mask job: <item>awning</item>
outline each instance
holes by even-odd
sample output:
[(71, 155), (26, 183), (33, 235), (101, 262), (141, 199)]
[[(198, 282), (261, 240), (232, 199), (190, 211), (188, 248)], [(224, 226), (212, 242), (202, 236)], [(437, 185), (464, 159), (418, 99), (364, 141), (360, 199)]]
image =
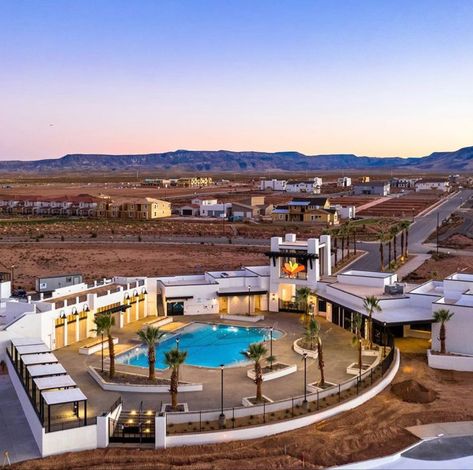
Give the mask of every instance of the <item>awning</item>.
[(58, 363), (58, 360), (54, 354), (50, 353), (45, 353), (43, 354), (31, 354), (23, 356), (22, 357), (21, 359), (24, 365), (28, 366), (29, 365), (43, 364)]
[(37, 377), (45, 377), (50, 376), (67, 374), (67, 372), (61, 364), (57, 363), (51, 364), (37, 365), (27, 366), (27, 370), (30, 376), (34, 378)]
[(15, 347), (20, 346), (33, 345), (37, 345), (44, 344), (43, 340), (39, 338), (13, 338), (12, 337), (11, 342)]
[(51, 352), (50, 348), (48, 347), (44, 344), (39, 344), (37, 345), (31, 345), (17, 346), (16, 349), (17, 353), (23, 356), (24, 355), (36, 354), (47, 353)]
[(37, 389), (41, 391), (46, 390), (64, 388), (74, 387), (77, 385), (72, 378), (68, 375), (58, 375), (56, 376), (50, 376), (38, 378), (34, 378), (34, 383)]
[(266, 290), (250, 290), (252, 291), (244, 290), (236, 290), (234, 291), (221, 291), (216, 294), (220, 297), (241, 296), (245, 296), (262, 295), (266, 294), (269, 292)]
[(167, 303), (168, 301), (175, 302), (188, 300), (193, 298), (193, 296), (179, 296), (177, 297), (166, 297), (166, 299)]
[(56, 405), (72, 403), (72, 402), (85, 401), (88, 399), (79, 388), (70, 388), (68, 389), (53, 391), (48, 391), (42, 392), (42, 397), (46, 405)]

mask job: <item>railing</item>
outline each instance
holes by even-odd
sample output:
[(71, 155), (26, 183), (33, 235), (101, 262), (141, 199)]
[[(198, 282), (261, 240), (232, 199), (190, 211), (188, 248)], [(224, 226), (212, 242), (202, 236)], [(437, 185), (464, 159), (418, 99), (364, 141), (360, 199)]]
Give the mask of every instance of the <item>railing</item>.
[[(312, 413), (335, 405), (360, 394), (364, 390), (370, 387), (378, 380), (382, 378), (391, 367), (395, 357), (395, 348), (391, 347), (386, 357), (376, 366), (356, 376), (330, 388), (289, 398), (283, 400), (246, 407), (224, 408), (223, 412), (230, 423), (226, 428), (235, 428), (259, 425), (269, 422), (290, 419), (299, 415)], [(188, 432), (205, 432), (219, 429), (218, 423), (221, 410), (206, 410), (186, 412), (167, 413), (167, 434), (180, 434)]]

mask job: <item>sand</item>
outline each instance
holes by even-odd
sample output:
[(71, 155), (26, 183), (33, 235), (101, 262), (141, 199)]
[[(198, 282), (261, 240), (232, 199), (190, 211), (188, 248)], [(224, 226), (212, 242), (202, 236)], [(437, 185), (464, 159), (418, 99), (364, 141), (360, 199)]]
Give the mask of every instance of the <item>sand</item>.
[(26, 462), (16, 467), (25, 469), (100, 468), (128, 469), (131, 464), (136, 468), (171, 469), (213, 469), (218, 470), (243, 469), (276, 469), (297, 468), (316, 469), (386, 455), (396, 452), (416, 442), (417, 438), (404, 429), (409, 426), (438, 422), (473, 420), (473, 373), (434, 370), (427, 367), (425, 354), (402, 354), (400, 370), (393, 383), (414, 379), (423, 386), (438, 393), (438, 398), (430, 403), (408, 403), (401, 400), (388, 389), (360, 407), (318, 424), (280, 435), (255, 440), (208, 446), (196, 446), (183, 449), (169, 449), (161, 451), (114, 448), (65, 455), (32, 462)]

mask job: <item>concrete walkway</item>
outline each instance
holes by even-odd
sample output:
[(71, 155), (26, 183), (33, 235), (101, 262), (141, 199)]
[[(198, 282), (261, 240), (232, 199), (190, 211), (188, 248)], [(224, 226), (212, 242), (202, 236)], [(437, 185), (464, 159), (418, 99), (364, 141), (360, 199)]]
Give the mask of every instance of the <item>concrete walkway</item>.
[(404, 264), (396, 271), (399, 280), (401, 280), (415, 270), (421, 266), (426, 260), (430, 259), (431, 255), (429, 254), (415, 254)]
[(40, 453), (35, 441), (12, 384), (8, 375), (0, 375), (0, 465), (3, 464), (4, 452), (8, 451), (11, 463), (40, 457)]
[[(121, 395), (127, 409), (137, 409), (143, 400), (144, 409), (157, 409), (161, 403), (169, 401), (169, 393), (150, 394), (128, 392), (120, 393), (103, 391), (87, 372), (88, 365), (100, 366), (100, 354), (85, 356), (78, 354), (78, 344), (55, 351), (56, 356), (89, 399), (88, 407), (91, 414), (99, 414), (106, 410)], [(282, 313), (270, 314), (264, 312), (265, 320), (254, 324), (239, 324), (244, 326), (268, 327), (272, 325), (286, 333), (282, 338), (273, 342), (273, 352), (278, 361), (297, 365), (298, 371), (290, 375), (264, 384), (262, 391), (274, 401), (303, 394), (303, 358), (292, 350), (293, 341), (303, 335), (303, 328), (299, 320), (299, 315)], [(351, 333), (319, 317), (323, 333), (326, 381), (337, 383), (353, 378), (346, 373), (346, 367), (357, 359), (357, 350), (351, 346)], [(204, 390), (200, 392), (184, 392), (179, 395), (180, 400), (188, 403), (190, 410), (207, 409), (214, 409), (218, 407), (220, 396), (220, 373), (218, 369), (188, 366), (184, 365), (181, 369), (180, 377), (183, 381), (203, 384)], [(251, 364), (239, 367), (230, 367), (225, 369), (224, 403), (226, 407), (241, 406), (242, 397), (255, 395), (255, 384), (245, 375)], [(136, 333), (143, 320), (126, 325), (123, 330), (117, 330), (114, 335), (119, 337), (120, 346), (117, 351), (136, 346), (140, 345)], [(222, 322), (217, 315), (179, 317), (179, 322), (186, 323), (197, 321), (217, 322), (238, 325), (238, 322)], [(308, 382), (319, 380), (319, 373), (316, 361), (308, 359), (307, 366)], [(130, 370), (147, 376), (148, 370), (117, 364), (117, 370)], [(169, 371), (160, 371), (158, 377), (170, 378)]]

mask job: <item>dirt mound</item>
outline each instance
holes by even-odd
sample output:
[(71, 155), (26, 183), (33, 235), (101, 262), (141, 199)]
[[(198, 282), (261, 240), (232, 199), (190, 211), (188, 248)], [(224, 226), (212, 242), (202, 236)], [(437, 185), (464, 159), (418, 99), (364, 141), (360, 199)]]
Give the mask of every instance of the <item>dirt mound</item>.
[(421, 384), (416, 381), (411, 379), (401, 382), (396, 383), (391, 386), (391, 391), (399, 398), (404, 401), (412, 403), (429, 403), (434, 401), (437, 397), (437, 393), (432, 390), (427, 388)]

